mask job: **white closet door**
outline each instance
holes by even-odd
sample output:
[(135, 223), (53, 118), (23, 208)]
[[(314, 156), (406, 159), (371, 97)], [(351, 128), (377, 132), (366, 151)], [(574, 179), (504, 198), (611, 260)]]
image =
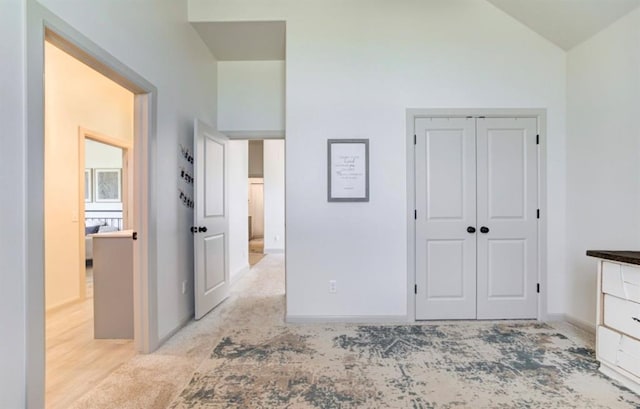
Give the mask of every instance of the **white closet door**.
[(421, 118), (415, 120), (416, 140), (416, 245), (416, 319), (476, 319), (476, 233), (467, 232), (467, 228), (476, 226), (475, 202), (476, 198), (475, 163), (475, 120), (471, 118)]
[(537, 266), (538, 262), (537, 239), (537, 148), (536, 144), (537, 120), (532, 118), (479, 118), (477, 124), (477, 319), (535, 318), (537, 314)]

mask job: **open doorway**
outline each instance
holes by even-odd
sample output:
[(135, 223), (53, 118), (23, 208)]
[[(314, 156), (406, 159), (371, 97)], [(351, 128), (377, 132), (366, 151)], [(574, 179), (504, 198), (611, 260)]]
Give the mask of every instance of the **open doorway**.
[[(134, 166), (131, 158), (134, 136), (134, 94), (78, 60), (47, 40), (44, 45), (45, 55), (45, 136), (44, 220), (45, 242), (45, 360), (46, 408), (64, 408), (136, 353), (133, 337), (133, 307), (126, 318), (131, 322), (131, 336), (96, 340), (95, 291), (93, 272), (96, 239), (112, 232), (120, 232), (131, 223), (130, 210), (135, 204), (130, 192), (133, 187), (130, 169)], [(131, 262), (128, 286), (133, 288), (133, 262)], [(129, 299), (133, 305), (133, 291), (127, 295)]]
[(80, 250), (82, 266), (84, 260), (85, 270), (81, 277), (81, 289), (84, 288), (88, 298), (93, 295), (93, 246), (94, 237), (100, 237), (108, 233), (127, 231), (131, 224), (130, 217), (133, 197), (128, 190), (132, 185), (130, 168), (133, 164), (131, 152), (131, 144), (124, 140), (103, 135), (84, 129), (80, 129), (79, 154), (80, 171), (83, 176), (83, 190), (82, 195), (84, 199), (80, 208), (80, 219), (84, 221), (84, 225), (80, 227), (81, 246), (84, 242), (84, 251)]
[(263, 178), (249, 178), (249, 262), (251, 266), (255, 265), (264, 255), (264, 183)]
[(253, 140), (248, 142), (248, 199), (248, 215), (249, 237), (248, 250), (249, 264), (252, 267), (264, 257), (264, 153), (264, 141), (260, 140)]
[[(28, 266), (25, 279), (29, 323), (25, 342), (28, 359), (26, 365), (27, 400), (30, 407), (45, 407), (46, 385), (46, 330), (48, 313), (45, 280), (45, 183), (46, 166), (45, 159), (45, 88), (47, 83), (45, 69), (45, 48), (47, 44), (53, 45), (133, 93), (134, 106), (133, 145), (135, 152), (136, 167), (132, 171), (135, 182), (133, 189), (135, 200), (132, 228), (137, 232), (138, 240), (134, 242), (133, 259), (134, 344), (136, 351), (147, 353), (156, 349), (159, 344), (157, 313), (156, 233), (157, 209), (149, 199), (156, 182), (156, 176), (152, 171), (158, 158), (154, 149), (156, 138), (156, 116), (157, 90), (154, 85), (35, 1), (26, 3), (29, 22), (26, 27), (27, 46), (26, 63), (30, 68), (27, 73), (27, 138), (30, 154), (26, 156), (27, 182), (27, 220), (26, 255)], [(71, 207), (62, 210), (73, 215), (79, 228), (78, 199)], [(80, 260), (79, 248), (71, 259)], [(79, 291), (77, 282), (68, 288)], [(72, 163), (76, 164), (76, 157), (68, 156)], [(83, 183), (79, 174), (76, 185)], [(77, 129), (69, 134), (77, 136)], [(70, 174), (75, 174), (75, 168)]]

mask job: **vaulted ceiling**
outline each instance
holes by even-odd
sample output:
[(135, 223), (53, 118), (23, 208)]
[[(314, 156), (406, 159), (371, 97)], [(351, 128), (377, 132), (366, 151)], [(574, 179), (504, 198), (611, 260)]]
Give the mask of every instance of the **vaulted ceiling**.
[[(568, 50), (586, 40), (633, 10), (640, 6), (640, 0), (486, 0), (491, 4), (530, 28), (545, 38), (563, 49)], [(254, 21), (252, 22), (193, 22), (192, 24), (218, 60), (285, 60), (285, 21)]]
[(640, 5), (640, 0), (486, 0), (521, 22), (542, 36), (565, 50), (568, 50), (591, 37)]

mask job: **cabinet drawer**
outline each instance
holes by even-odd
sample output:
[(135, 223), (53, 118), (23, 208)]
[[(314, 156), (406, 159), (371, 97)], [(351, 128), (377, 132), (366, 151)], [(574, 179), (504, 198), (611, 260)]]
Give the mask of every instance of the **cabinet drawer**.
[(618, 348), (620, 344), (622, 336), (621, 334), (602, 326), (598, 326), (597, 333), (597, 351), (598, 359), (606, 361), (611, 364), (617, 364), (617, 360)]
[(619, 331), (624, 334), (640, 339), (640, 304), (619, 298), (606, 294), (604, 297), (604, 324), (611, 328)]
[(608, 262), (603, 262), (602, 275), (602, 292), (613, 295), (620, 298), (640, 303), (640, 268)]
[(604, 327), (598, 326), (598, 358), (622, 369), (636, 376), (640, 376), (640, 341), (628, 337)]

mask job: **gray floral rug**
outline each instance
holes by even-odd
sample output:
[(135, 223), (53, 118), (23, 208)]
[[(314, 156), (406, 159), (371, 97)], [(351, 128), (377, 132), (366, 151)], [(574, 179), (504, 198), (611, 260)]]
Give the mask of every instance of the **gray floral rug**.
[(599, 373), (593, 350), (578, 344), (548, 325), (534, 322), (462, 322), (448, 324), (371, 326), (367, 325), (271, 325), (242, 327), (226, 332), (194, 374), (189, 383), (171, 404), (171, 408), (409, 408), (416, 409), (445, 408), (640, 408), (640, 397)]

